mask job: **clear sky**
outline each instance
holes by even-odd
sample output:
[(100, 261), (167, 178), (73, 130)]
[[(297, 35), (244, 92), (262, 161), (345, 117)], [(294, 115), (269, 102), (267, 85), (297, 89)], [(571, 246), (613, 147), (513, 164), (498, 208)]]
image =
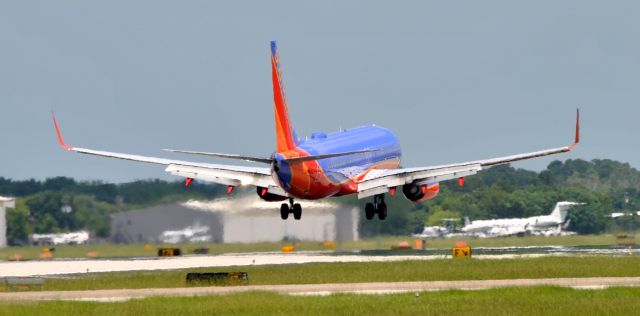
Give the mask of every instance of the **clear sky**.
[[(402, 143), (404, 166), (421, 166), (466, 161), (566, 145), (571, 142), (576, 107), (582, 109), (582, 144), (572, 153), (557, 158), (612, 158), (640, 167), (640, 149), (636, 124), (640, 116), (640, 1), (630, 1), (240, 1), (75, 1), (4, 1), (0, 3), (0, 135), (0, 176), (18, 179), (64, 176), (117, 182), (159, 177), (169, 179), (162, 167), (68, 153), (58, 148), (49, 111), (55, 110), (67, 142), (74, 146), (181, 159), (208, 160), (163, 152), (162, 147), (266, 156), (274, 150), (275, 143), (268, 41), (278, 39), (291, 118), (300, 135), (374, 123), (394, 130)], [(555, 158), (545, 158), (514, 165), (538, 171)]]

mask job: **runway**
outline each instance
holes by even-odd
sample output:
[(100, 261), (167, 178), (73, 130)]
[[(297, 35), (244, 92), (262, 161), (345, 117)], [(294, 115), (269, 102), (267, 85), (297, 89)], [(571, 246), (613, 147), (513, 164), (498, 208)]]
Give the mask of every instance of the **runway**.
[[(321, 263), (350, 262), (379, 262), (417, 260), (430, 260), (446, 258), (446, 255), (380, 255), (336, 254), (320, 252), (303, 252), (287, 254), (279, 253), (251, 253), (216, 255), (172, 257), (120, 258), (108, 259), (65, 259), (0, 262), (0, 277), (23, 277), (105, 272), (159, 270), (184, 269), (203, 267), (219, 267), (286, 264)], [(519, 258), (547, 256), (551, 254), (507, 254), (505, 255), (479, 255), (473, 257), (481, 259)]]
[[(285, 264), (352, 262), (372, 262), (418, 260), (429, 260), (451, 258), (451, 249), (430, 249), (428, 250), (405, 250), (401, 251), (379, 250), (373, 250), (354, 252), (306, 251), (285, 254), (280, 252), (234, 253), (215, 255), (189, 255), (177, 257), (123, 257), (117, 258), (33, 260), (29, 261), (0, 261), (0, 277), (11, 277), (42, 276), (68, 274), (127, 271), (185, 269), (203, 267), (218, 267)], [(497, 259), (530, 258), (549, 256), (595, 255), (626, 256), (632, 254), (640, 254), (640, 247), (630, 248), (612, 246), (567, 247), (561, 246), (544, 246), (542, 247), (499, 247), (495, 248), (477, 247), (473, 249), (473, 257), (477, 259)]]
[(541, 286), (558, 286), (585, 289), (599, 289), (614, 286), (640, 286), (640, 277), (599, 277), (597, 278), (574, 278), (540, 279), (484, 280), (454, 281), (397, 282), (355, 283), (272, 285), (209, 287), (165, 288), (123, 289), (76, 291), (44, 291), (0, 293), (0, 301), (8, 301), (12, 302), (23, 301), (60, 300), (114, 302), (158, 296), (193, 296), (220, 295), (256, 291), (269, 291), (291, 295), (329, 295), (335, 293), (375, 294), (407, 293), (458, 289), (467, 290), (478, 290), (494, 288)]
[(312, 263), (339, 262), (348, 262), (422, 260), (441, 258), (443, 256), (374, 256), (348, 255), (334, 256), (323, 253), (294, 253), (290, 254), (274, 253), (245, 253), (241, 254), (233, 254), (217, 255), (152, 258), (104, 259), (51, 260), (47, 261), (0, 262), (1, 276), (44, 276), (49, 275), (125, 271), (162, 270), (195, 268), (202, 267), (217, 267), (240, 266)]

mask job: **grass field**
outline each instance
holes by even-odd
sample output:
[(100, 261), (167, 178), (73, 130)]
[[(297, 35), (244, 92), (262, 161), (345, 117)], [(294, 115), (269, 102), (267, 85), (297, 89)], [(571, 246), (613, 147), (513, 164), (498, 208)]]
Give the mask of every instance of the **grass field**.
[(108, 273), (94, 273), (64, 277), (48, 277), (42, 287), (29, 290), (83, 290), (129, 288), (157, 288), (186, 287), (185, 278), (187, 272), (203, 272), (244, 271), (249, 273), (249, 285), (274, 284), (304, 284), (405, 281), (463, 280), (534, 278), (589, 277), (613, 277), (640, 276), (640, 256), (622, 257), (598, 256), (569, 256), (520, 259), (501, 259), (497, 260), (479, 259), (448, 259), (390, 262), (346, 263), (320, 263), (214, 268), (206, 268), (179, 270), (118, 272)]
[[(217, 254), (235, 252), (262, 252), (279, 251), (284, 242), (275, 242), (273, 243), (234, 244), (220, 243), (212, 243), (169, 245), (156, 244), (146, 248), (141, 244), (124, 245), (110, 244), (83, 245), (67, 246), (63, 245), (57, 246), (53, 255), (57, 258), (85, 258), (89, 252), (95, 252), (98, 257), (124, 257), (155, 256), (157, 247), (169, 246), (180, 248), (188, 254), (196, 248), (209, 248), (210, 253)], [(538, 246), (553, 245), (576, 246), (582, 245), (587, 246), (614, 245), (618, 242), (613, 235), (588, 235), (580, 236), (569, 236), (544, 237), (538, 236), (479, 239), (466, 239), (472, 247)], [(398, 237), (383, 237), (340, 243), (337, 248), (341, 250), (364, 250), (389, 249), (403, 240), (412, 243), (413, 238), (405, 236)], [(11, 247), (0, 249), (0, 260), (6, 260), (16, 254), (20, 254), (23, 260), (39, 258), (43, 248), (33, 246), (29, 247)], [(427, 241), (427, 248), (450, 248), (458, 239), (436, 239)], [(297, 250), (326, 250), (323, 246), (316, 242), (299, 242), (295, 244)], [(634, 239), (640, 244), (640, 234)]]
[(193, 297), (159, 297), (111, 303), (77, 302), (64, 301), (8, 304), (0, 302), (0, 315), (179, 315), (353, 315), (440, 315), (445, 314), (480, 315), (635, 315), (640, 309), (640, 288), (612, 288), (604, 290), (578, 290), (554, 287), (532, 287), (530, 288), (510, 288), (473, 291), (462, 291), (422, 292), (417, 296), (413, 293), (386, 295), (365, 295), (343, 294), (324, 296), (290, 296), (271, 293), (257, 292), (229, 295)]
[[(532, 287), (528, 288), (509, 288), (473, 291), (449, 291), (379, 295), (340, 294), (325, 296), (292, 296), (266, 292), (255, 292), (227, 295), (192, 297), (157, 297), (110, 303), (59, 301), (45, 302), (17, 303), (0, 302), (0, 315), (148, 315), (181, 315), (186, 314), (205, 315), (280, 315), (284, 314), (307, 315), (399, 315), (484, 314), (501, 315), (587, 315), (636, 314), (640, 307), (640, 288), (613, 288), (601, 290), (578, 290), (554, 287)], [(537, 258), (503, 259), (444, 259), (388, 262), (348, 263), (324, 263), (189, 269), (181, 270), (98, 273), (47, 278), (44, 286), (28, 289), (0, 288), (0, 291), (43, 290), (91, 290), (96, 289), (184, 287), (186, 272), (247, 271), (250, 285), (412, 281), (584, 277), (611, 277), (640, 276), (640, 256), (592, 256), (553, 256)], [(592, 236), (536, 237), (484, 239), (467, 240), (472, 247), (542, 246), (548, 245), (593, 246), (617, 244), (613, 235)], [(85, 257), (88, 251), (96, 251), (100, 257), (155, 256), (157, 246), (100, 244), (79, 246), (61, 246), (56, 249), (55, 257)], [(208, 244), (177, 245), (188, 253), (194, 248), (207, 247), (213, 253), (278, 251), (284, 243), (236, 244), (208, 243)], [(404, 237), (384, 237), (340, 244), (341, 250), (365, 250), (388, 249), (402, 241), (413, 241)], [(38, 258), (41, 247), (1, 248), (0, 258), (19, 252), (26, 258)], [(428, 241), (429, 248), (450, 248), (456, 240), (441, 239)], [(318, 242), (302, 242), (297, 244), (297, 250), (324, 250)]]

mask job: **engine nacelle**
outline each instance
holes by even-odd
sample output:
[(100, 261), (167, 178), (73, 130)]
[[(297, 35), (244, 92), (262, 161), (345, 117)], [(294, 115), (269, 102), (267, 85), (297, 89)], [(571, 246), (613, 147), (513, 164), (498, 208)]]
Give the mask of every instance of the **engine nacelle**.
[(439, 191), (439, 183), (431, 184), (426, 184), (420, 185), (413, 183), (403, 185), (402, 190), (405, 197), (409, 200), (413, 202), (421, 202), (429, 200), (434, 198), (438, 195)]
[(257, 186), (257, 193), (259, 197), (263, 200), (270, 202), (272, 202), (283, 201), (287, 199), (287, 197), (278, 195), (277, 194), (269, 193), (266, 188)]

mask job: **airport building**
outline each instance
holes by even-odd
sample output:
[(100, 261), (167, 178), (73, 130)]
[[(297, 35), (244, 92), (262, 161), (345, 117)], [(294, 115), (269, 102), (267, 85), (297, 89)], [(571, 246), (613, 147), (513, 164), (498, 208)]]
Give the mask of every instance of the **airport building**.
[(292, 218), (285, 220), (280, 219), (279, 209), (280, 203), (264, 202), (254, 195), (228, 198), (209, 201), (192, 201), (159, 206), (113, 214), (111, 220), (111, 241), (121, 243), (162, 242), (167, 243), (190, 242), (223, 242), (232, 243), (275, 242), (285, 240), (328, 241), (350, 241), (358, 239), (359, 209), (352, 207), (348, 207), (326, 202), (304, 201), (304, 209), (302, 219), (297, 221)]
[(3, 248), (7, 247), (7, 231), (6, 210), (8, 208), (15, 208), (15, 198), (9, 197), (4, 197), (0, 196), (0, 248)]

